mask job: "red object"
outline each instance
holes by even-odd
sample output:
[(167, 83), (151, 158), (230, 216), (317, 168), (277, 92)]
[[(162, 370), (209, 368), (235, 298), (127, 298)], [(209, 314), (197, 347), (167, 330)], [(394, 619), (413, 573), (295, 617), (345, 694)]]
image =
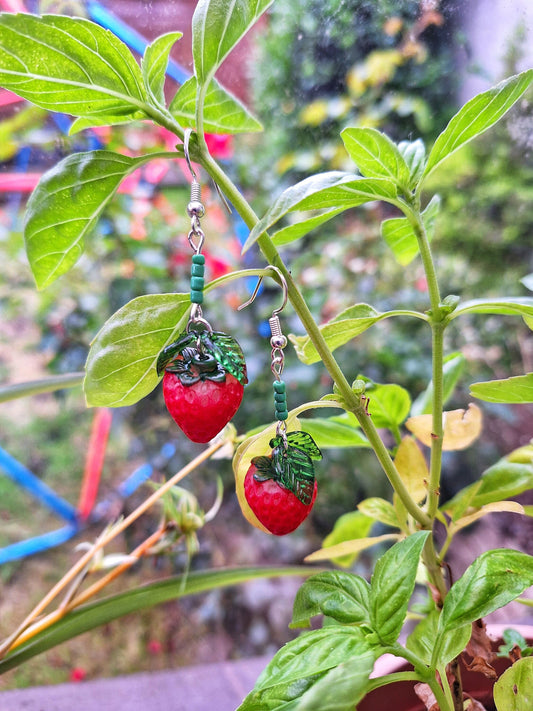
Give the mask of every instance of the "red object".
[(147, 647), (149, 654), (154, 655), (154, 656), (160, 654), (163, 650), (163, 646), (161, 642), (157, 640), (150, 640), (147, 645)]
[(87, 674), (84, 668), (76, 667), (71, 670), (70, 675), (70, 682), (80, 682), (86, 679)]
[(14, 103), (18, 103), (24, 100), (17, 95), (7, 90), (2, 89), (0, 92), (0, 107), (10, 105)]
[[(20, 173), (6, 173), (0, 174), (0, 192), (11, 192), (28, 193), (34, 190), (42, 176), (42, 173)], [(123, 180), (118, 189), (118, 193), (132, 193), (138, 185), (140, 180), (140, 169), (139, 169)]]
[(166, 405), (171, 416), (188, 438), (197, 443), (206, 443), (216, 436), (231, 419), (238, 409), (243, 397), (244, 385), (231, 374), (226, 372), (225, 382), (216, 382), (208, 379), (199, 381), (191, 385), (184, 385), (176, 374), (168, 371), (164, 373), (163, 384), (163, 392)]
[(210, 154), (214, 157), (220, 160), (229, 160), (233, 155), (233, 140), (231, 135), (205, 134), (206, 143)]
[(257, 469), (253, 463), (248, 470), (244, 483), (244, 491), (247, 502), (257, 518), (272, 534), (282, 536), (292, 532), (301, 524), (310, 513), (317, 495), (317, 482), (315, 481), (311, 503), (307, 505), (303, 504), (292, 492), (279, 485), (275, 480), (258, 481), (253, 477)]
[(0, 8), (4, 11), (16, 13), (20, 12), (21, 13), (25, 13), (26, 9), (24, 5), (21, 0), (0, 0)]
[(20, 192), (24, 193), (33, 191), (42, 176), (42, 173), (4, 173), (0, 175), (0, 192)]
[(112, 418), (111, 410), (105, 408), (101, 408), (96, 411), (93, 421), (90, 439), (87, 453), (83, 478), (78, 507), (79, 516), (81, 520), (86, 520), (93, 509), (97, 494), (99, 485)]

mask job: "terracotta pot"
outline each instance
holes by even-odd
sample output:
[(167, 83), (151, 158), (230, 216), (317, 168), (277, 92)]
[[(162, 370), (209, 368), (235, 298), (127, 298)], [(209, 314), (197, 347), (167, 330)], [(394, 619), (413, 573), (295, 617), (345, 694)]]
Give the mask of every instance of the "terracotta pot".
[[(357, 711), (388, 711), (392, 708), (396, 711), (426, 711), (426, 707), (417, 696), (413, 688), (413, 682), (398, 682), (378, 688), (367, 695), (357, 706)], [(495, 708), (491, 704), (493, 696), (492, 692), (494, 681), (488, 679), (479, 673), (469, 671), (462, 666), (462, 676), (464, 690), (485, 705), (488, 709)], [(502, 643), (502, 634), (504, 630), (511, 627), (519, 632), (530, 644), (533, 639), (533, 626), (509, 625), (487, 625), (488, 634), (493, 641), (493, 648), (495, 652)], [(384, 655), (376, 663), (372, 676), (377, 677), (393, 672), (410, 670), (413, 668), (400, 659), (391, 655)], [(493, 664), (499, 676), (509, 665), (509, 660), (503, 659), (497, 659)]]

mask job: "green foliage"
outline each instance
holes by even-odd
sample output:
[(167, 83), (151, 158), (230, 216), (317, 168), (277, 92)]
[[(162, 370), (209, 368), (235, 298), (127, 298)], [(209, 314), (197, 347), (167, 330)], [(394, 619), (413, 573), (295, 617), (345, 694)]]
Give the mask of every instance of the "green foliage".
[[(221, 134), (261, 131), (262, 127), (241, 102), (213, 79), (207, 90), (204, 101), (204, 129), (210, 133)], [(181, 126), (193, 128), (196, 126), (196, 105), (198, 89), (196, 77), (191, 77), (177, 91), (168, 109)]]
[(484, 553), (475, 560), (459, 580), (452, 585), (445, 599), (439, 623), (439, 640), (444, 638), (447, 632), (455, 630), (464, 625), (472, 623), (512, 601), (533, 584), (533, 557), (518, 551), (506, 549), (496, 549)]
[(90, 126), (122, 123), (137, 118), (145, 118), (147, 97), (140, 69), (127, 47), (111, 33), (91, 22), (82, 19), (48, 15), (37, 17), (31, 15), (3, 13), (0, 18), (1, 33), (0, 50), (0, 81), (2, 85), (44, 109), (69, 113), (84, 120), (77, 122), (76, 130)]
[(371, 625), (380, 642), (385, 646), (396, 642), (404, 623), (410, 598), (414, 589), (421, 552), (428, 538), (428, 532), (417, 532), (390, 548), (376, 563), (372, 577), (371, 584), (370, 605)]
[(505, 379), (482, 383), (476, 383), (470, 386), (471, 394), (479, 399), (490, 402), (509, 403), (519, 404), (524, 403), (533, 402), (533, 372), (522, 376), (517, 376)]
[(429, 155), (423, 176), (425, 178), (431, 174), (441, 163), (467, 142), (480, 135), (502, 117), (518, 100), (530, 85), (533, 79), (533, 70), (528, 70), (502, 82), (488, 91), (478, 95), (465, 104), (453, 118), (445, 129), (438, 137)]
[(44, 288), (70, 269), (83, 253), (85, 237), (93, 230), (97, 221), (123, 179), (146, 161), (146, 157), (132, 158), (108, 151), (99, 150), (86, 153), (77, 153), (67, 157), (43, 176), (31, 196), (26, 209), (24, 230), (27, 254), (38, 288)]
[(157, 360), (163, 348), (173, 342), (185, 326), (184, 321), (190, 302), (188, 295), (182, 294), (143, 295), (125, 305), (109, 319), (93, 341), (86, 365), (86, 375), (84, 387), (88, 403), (92, 406), (118, 407), (134, 403), (151, 392), (160, 379), (157, 373)]
[(291, 628), (310, 627), (310, 619), (320, 614), (331, 618), (342, 624), (355, 624), (370, 623), (370, 585), (361, 577), (340, 571), (328, 571), (313, 576), (303, 583), (295, 598)]
[(435, 654), (435, 642), (438, 637), (438, 627), (440, 616), (436, 609), (432, 609), (417, 625), (406, 641), (406, 647), (425, 663), (429, 666), (434, 665), (440, 667), (444, 666), (461, 654), (470, 640), (472, 630), (471, 625), (466, 624), (447, 634), (438, 650), (438, 655)]
[[(320, 327), (321, 332), (327, 342), (329, 347), (333, 350), (347, 343), (380, 321), (389, 317), (406, 315), (424, 318), (422, 314), (404, 311), (392, 311), (384, 313), (379, 313), (371, 306), (367, 304), (356, 304), (337, 315), (334, 319)], [(290, 338), (300, 359), (308, 365), (319, 361), (320, 357), (309, 336), (295, 336), (291, 335)]]
[[(388, 108), (383, 104), (393, 85), (415, 70), (407, 42), (420, 5), (412, 0), (399, 3), (327, 2), (336, 19), (343, 19), (334, 33), (321, 32), (319, 41), (330, 47), (330, 66), (347, 84), (322, 85), (308, 56), (300, 57), (300, 87), (313, 78), (305, 106), (298, 105), (298, 125), (327, 127), (333, 133), (353, 114), (361, 125), (344, 128), (342, 138), (351, 164), (343, 153), (334, 170), (313, 175), (280, 192), (260, 219), (209, 154), (202, 130), (237, 133), (261, 128), (249, 111), (215, 81), (213, 76), (235, 45), (270, 5), (271, 0), (200, 0), (194, 13), (192, 30), (195, 76), (178, 89), (168, 109), (165, 105), (164, 72), (179, 31), (159, 37), (147, 49), (140, 67), (116, 37), (84, 19), (0, 15), (0, 82), (37, 105), (78, 116), (73, 130), (148, 118), (183, 139), (184, 128), (198, 129), (191, 146), (192, 156), (215, 180), (251, 229), (243, 251), (257, 245), (282, 282), (306, 333), (291, 338), (301, 362), (308, 365), (321, 362), (333, 384), (333, 393), (290, 411), (297, 430), (287, 440), (315, 438), (321, 448), (372, 448), (394, 491), (393, 501), (369, 495), (355, 511), (341, 517), (321, 548), (307, 558), (352, 566), (360, 550), (397, 540), (376, 562), (370, 584), (351, 572), (323, 571), (303, 584), (295, 600), (292, 627), (305, 627), (319, 614), (329, 623), (288, 643), (274, 656), (239, 711), (351, 711), (370, 688), (369, 676), (376, 658), (385, 651), (406, 658), (415, 668), (408, 678), (429, 684), (441, 711), (451, 711), (453, 690), (443, 669), (467, 646), (472, 623), (512, 601), (533, 584), (533, 557), (514, 550), (492, 550), (478, 557), (448, 591), (441, 561), (457, 530), (493, 510), (523, 511), (519, 504), (505, 500), (532, 487), (533, 467), (529, 446), (502, 459), (443, 506), (440, 502), (442, 449), (463, 449), (476, 435), (481, 415), (472, 423), (465, 410), (442, 411), (464, 372), (465, 358), (457, 351), (445, 358), (443, 332), (455, 319), (475, 315), (520, 316), (529, 324), (533, 318), (533, 298), (521, 296), (461, 299), (453, 295), (442, 299), (429, 241), (435, 242), (441, 203), (437, 195), (420, 200), (432, 172), (448, 163), (459, 149), (499, 121), (520, 99), (533, 81), (533, 69), (512, 77), (476, 97), (458, 111), (427, 153), (423, 140), (398, 143), (377, 128), (397, 114), (415, 112), (421, 129), (423, 106), (411, 95), (396, 96)], [(323, 325), (317, 323), (275, 245), (294, 243), (349, 208), (374, 209), (378, 201), (402, 213), (383, 222), (381, 234), (401, 267), (420, 257), (430, 303), (418, 308), (378, 308), (363, 302), (333, 309)], [(38, 286), (46, 286), (71, 268), (83, 251), (85, 239), (127, 175), (153, 157), (177, 157), (178, 152), (130, 157), (108, 150), (71, 155), (44, 176), (29, 202), (24, 229), (28, 255)], [(127, 301), (104, 324), (92, 343), (86, 365), (85, 392), (89, 405), (116, 407), (134, 404), (156, 388), (161, 352), (185, 330), (191, 299), (185, 293), (151, 293)], [(391, 316), (408, 316), (420, 320), (432, 333), (433, 379), (413, 405), (409, 391), (398, 383), (377, 383), (364, 375), (345, 374), (333, 352)], [(302, 569), (248, 569), (191, 574), (186, 580), (170, 580), (79, 608), (29, 637), (0, 663), (0, 672), (94, 626), (161, 601), (270, 574), (294, 574)], [(236, 451), (237, 493), (244, 513), (255, 526), (240, 476), (259, 458), (270, 467), (273, 447), (281, 468), (285, 456), (283, 431), (271, 425), (245, 438)], [(531, 374), (472, 386), (473, 395), (497, 402), (530, 402)], [(417, 581), (425, 582), (435, 601), (403, 647), (399, 642)], [(305, 20), (308, 3), (293, 4), (294, 21), (287, 22), (286, 7), (279, 3), (285, 23), (278, 52), (293, 60), (297, 43), (285, 41)], [(526, 663), (500, 685), (500, 711), (517, 708), (515, 694), (530, 668)], [(296, 419), (301, 411), (330, 406), (346, 410), (340, 417)], [(403, 436), (402, 429), (410, 412), (418, 418), (406, 424), (431, 450), (428, 463), (414, 439)], [(369, 90), (378, 90), (382, 104), (374, 122), (367, 111)], [(446, 531), (446, 541), (439, 552), (433, 532), (437, 519)], [(57, 387), (57, 381), (26, 385), (21, 391), (31, 393)], [(375, 523), (396, 529), (392, 533), (370, 535)], [(346, 31), (346, 23), (355, 23), (362, 47)], [(243, 274), (236, 272), (209, 285), (206, 291)], [(21, 392), (9, 387), (2, 392), (12, 399)], [(416, 52), (425, 48), (416, 36)], [(268, 111), (278, 119), (274, 104)]]
[[(417, 0), (388, 1), (351, 0), (347, 2), (308, 0), (280, 0), (272, 6), (269, 18), (269, 30), (259, 41), (260, 50), (253, 83), (255, 109), (265, 124), (270, 140), (251, 165), (241, 164), (243, 181), (254, 183), (260, 175), (266, 192), (275, 188), (280, 174), (302, 177), (325, 165), (338, 169), (346, 160), (337, 135), (346, 125), (384, 128), (394, 139), (412, 134), (428, 138), (450, 115), (450, 97), (453, 92), (453, 28), (444, 10), (442, 27), (430, 24), (421, 36), (414, 25), (420, 18), (420, 6)], [(260, 69), (269, 66), (268, 73)]]
[(516, 661), (497, 681), (494, 686), (494, 698), (497, 711), (527, 711), (533, 702), (533, 686), (532, 682), (533, 674), (533, 657), (527, 657)]
[(12, 669), (38, 654), (76, 636), (128, 614), (142, 610), (164, 602), (188, 595), (235, 585), (242, 582), (269, 576), (298, 575), (306, 574), (302, 567), (264, 568), (221, 569), (212, 571), (191, 572), (186, 576), (178, 576), (159, 581), (85, 605), (65, 615), (52, 626), (38, 634), (0, 661), (0, 674)]
[(284, 646), (276, 655), (260, 676), (253, 691), (245, 699), (237, 711), (272, 711), (279, 708), (304, 711), (334, 709), (349, 709), (363, 697), (368, 681), (368, 676), (374, 664), (375, 656), (363, 633), (358, 628), (333, 626), (306, 633)]
[(255, 0), (251, 2), (247, 0), (199, 0), (194, 13), (192, 25), (192, 46), (196, 77), (201, 86), (207, 85), (218, 68), (232, 49), (269, 6), (273, 0)]

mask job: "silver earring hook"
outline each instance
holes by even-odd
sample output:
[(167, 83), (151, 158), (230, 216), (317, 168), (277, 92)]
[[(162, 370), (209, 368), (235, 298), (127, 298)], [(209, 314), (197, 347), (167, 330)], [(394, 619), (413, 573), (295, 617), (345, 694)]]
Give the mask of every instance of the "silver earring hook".
[[(286, 280), (280, 269), (272, 265), (267, 268), (276, 273), (280, 280), (283, 293), (283, 300), (281, 306), (273, 310), (273, 316), (276, 316), (284, 310), (288, 300), (288, 289)], [(244, 303), (238, 307), (238, 311), (242, 310), (253, 303), (258, 293), (265, 275), (261, 275), (258, 280), (251, 297)]]
[(194, 182), (199, 183), (197, 175), (192, 166), (190, 158), (189, 149), (189, 145), (190, 137), (193, 129), (187, 128), (184, 134), (183, 144), (184, 154), (187, 164), (189, 170), (194, 181)]
[[(193, 184), (199, 185), (198, 177), (192, 166), (189, 150), (189, 143), (192, 132), (192, 128), (187, 128), (184, 133), (183, 145), (184, 149), (184, 154), (187, 164), (189, 170), (193, 179)], [(232, 215), (232, 210), (226, 198), (222, 192), (219, 185), (213, 179), (213, 183), (217, 193), (222, 203), (228, 214)]]

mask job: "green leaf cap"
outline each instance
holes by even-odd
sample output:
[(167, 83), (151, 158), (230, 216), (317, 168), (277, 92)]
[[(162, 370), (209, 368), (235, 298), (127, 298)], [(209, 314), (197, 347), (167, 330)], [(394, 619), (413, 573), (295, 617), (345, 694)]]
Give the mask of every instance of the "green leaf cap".
[(315, 484), (314, 466), (311, 459), (321, 459), (322, 455), (314, 440), (308, 433), (300, 431), (287, 433), (285, 442), (283, 436), (277, 436), (270, 441), (272, 452), (270, 456), (257, 456), (250, 461), (257, 469), (253, 477), (260, 482), (272, 479), (282, 487), (290, 491), (306, 506), (311, 503)]
[(245, 362), (241, 347), (235, 339), (223, 332), (190, 330), (181, 334), (177, 341), (164, 348), (158, 356), (157, 365), (158, 375), (162, 375), (164, 371), (176, 373), (183, 385), (192, 385), (200, 380), (211, 380), (217, 382), (223, 382), (227, 373), (231, 374), (243, 385), (248, 382)]

